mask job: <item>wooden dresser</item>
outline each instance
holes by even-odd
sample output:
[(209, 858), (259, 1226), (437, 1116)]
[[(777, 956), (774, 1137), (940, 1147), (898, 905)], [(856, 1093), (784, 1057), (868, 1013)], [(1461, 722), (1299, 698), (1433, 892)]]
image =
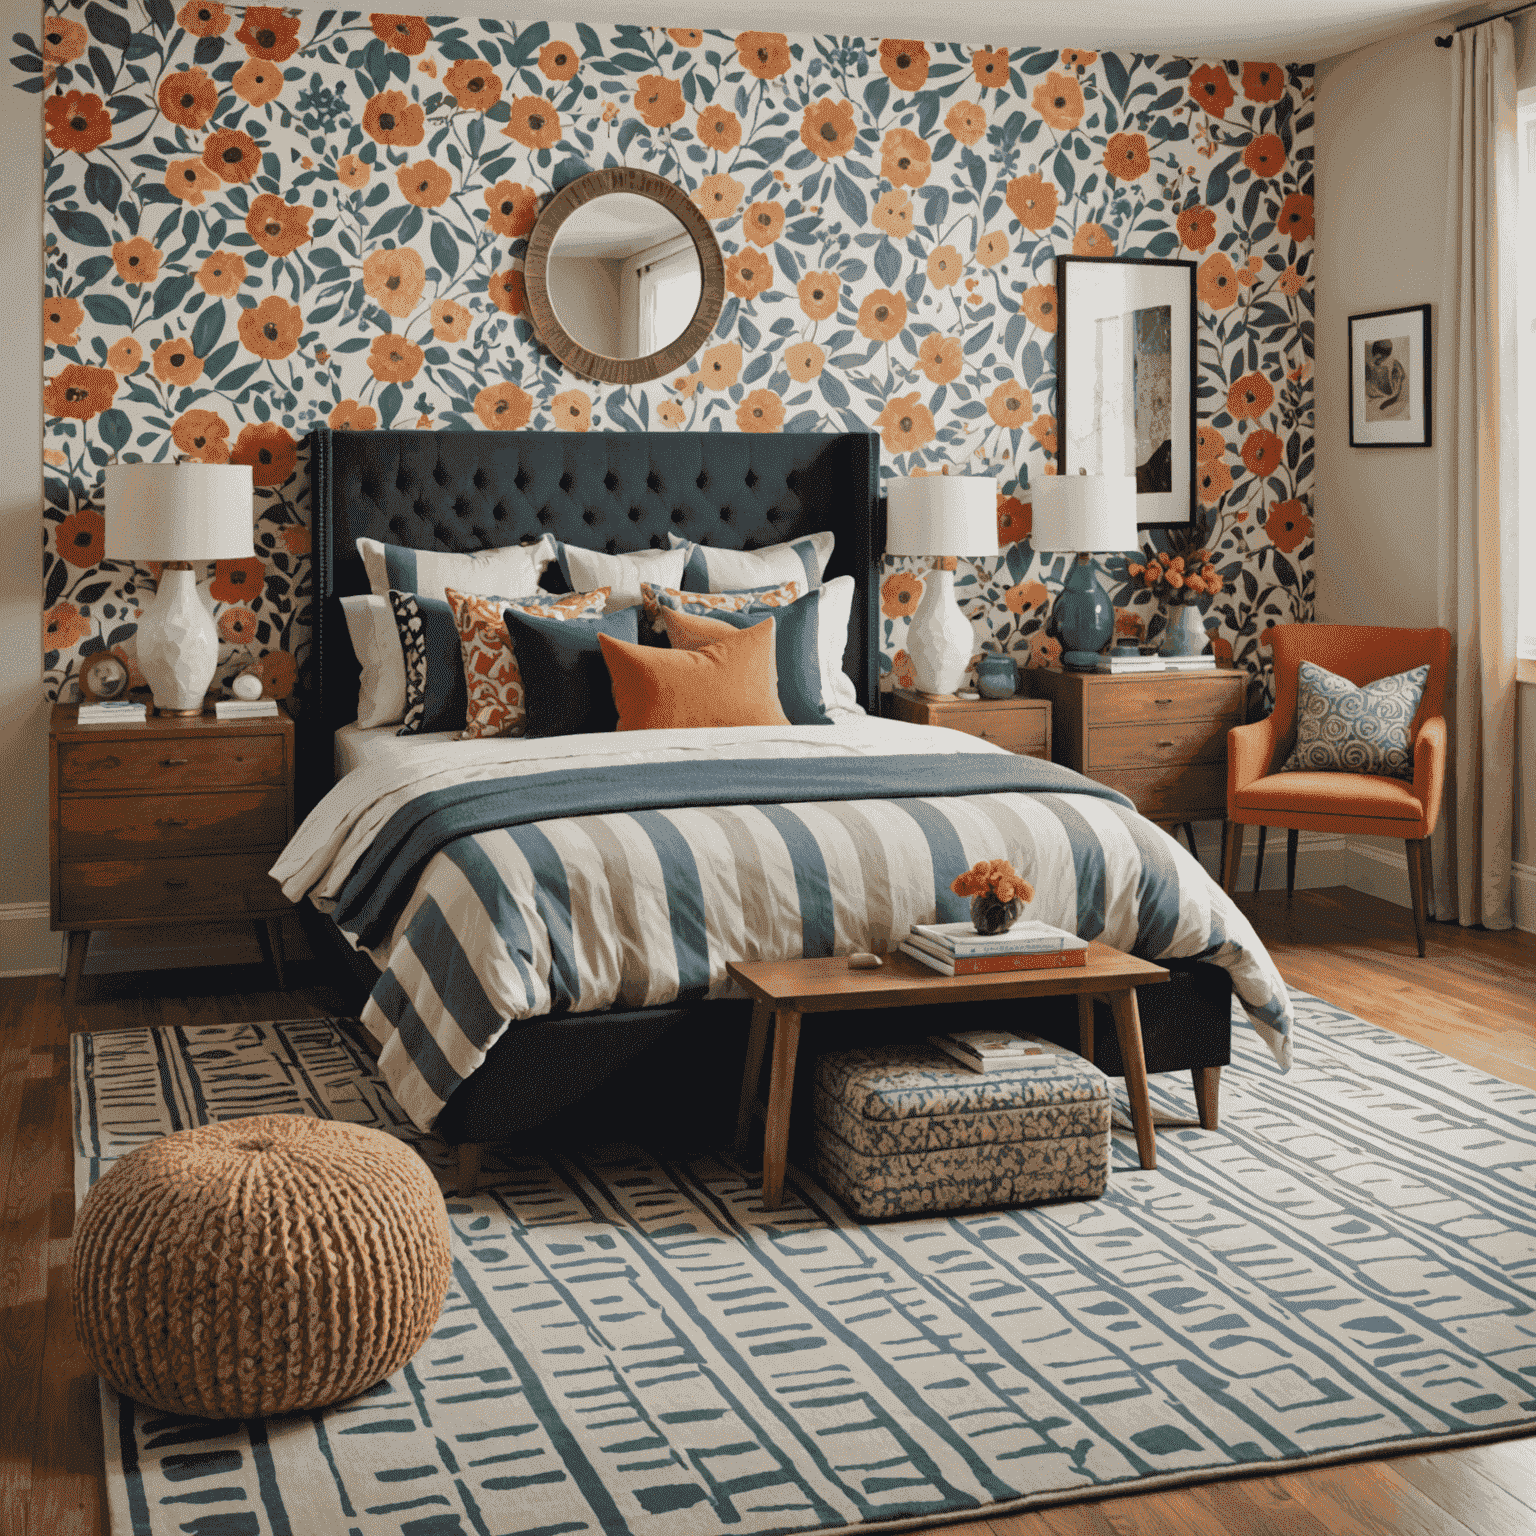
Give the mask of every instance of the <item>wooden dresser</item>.
[(1023, 697), (968, 700), (953, 698), (935, 699), (908, 689), (895, 689), (889, 698), (888, 715), (912, 723), (946, 727), (982, 738), (1017, 754), (1050, 759), (1052, 755), (1052, 705), (1044, 699)]
[(1038, 668), (1022, 673), (1022, 687), (1053, 704), (1054, 760), (1126, 794), (1145, 817), (1163, 826), (1188, 826), (1197, 820), (1225, 820), (1227, 730), (1245, 722), (1246, 673), (1227, 665), (1213, 671), (1119, 676)]
[(142, 725), (78, 725), (76, 704), (54, 706), (50, 731), (50, 823), (51, 927), (70, 934), (64, 1008), (72, 1010), (91, 930), (252, 920), (281, 987), (285, 982), (279, 919), (292, 906), (266, 872), (294, 830), (294, 727), (288, 716), (221, 722), (210, 714), (187, 718), (153, 717)]

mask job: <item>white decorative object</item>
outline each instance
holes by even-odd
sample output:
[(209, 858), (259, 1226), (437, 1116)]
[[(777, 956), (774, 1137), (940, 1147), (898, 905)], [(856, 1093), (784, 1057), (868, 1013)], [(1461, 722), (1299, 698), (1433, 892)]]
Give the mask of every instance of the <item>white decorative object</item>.
[(262, 695), (263, 687), (261, 679), (253, 673), (245, 672), (236, 677), (231, 686), (236, 697), (242, 700), (252, 701), (259, 700)]
[(132, 463), (108, 466), (105, 471), (106, 511), (106, 559), (164, 562), (156, 597), (139, 621), (136, 648), (139, 666), (151, 688), (157, 713), (199, 714), (218, 661), (218, 634), (212, 614), (199, 592), (193, 564), (252, 556), (252, 478), (250, 466), (229, 465)]
[(938, 557), (935, 568), (925, 577), (923, 594), (911, 623), (907, 644), (918, 691), (932, 695), (952, 695), (963, 682), (976, 646), (971, 624), (957, 606), (954, 595), (954, 564), (957, 556), (976, 557), (997, 555), (995, 478), (940, 475), (915, 478), (894, 478), (888, 482), (887, 555)]
[(1063, 646), (1063, 666), (1071, 670), (1094, 670), (1099, 652), (1113, 636), (1114, 614), (1110, 599), (1094, 575), (1089, 554), (1129, 551), (1138, 548), (1136, 482), (1134, 476), (1081, 474), (1045, 477), (1032, 490), (1032, 545), (1037, 552), (1073, 551), (1077, 556), (1053, 605), (1051, 626)]

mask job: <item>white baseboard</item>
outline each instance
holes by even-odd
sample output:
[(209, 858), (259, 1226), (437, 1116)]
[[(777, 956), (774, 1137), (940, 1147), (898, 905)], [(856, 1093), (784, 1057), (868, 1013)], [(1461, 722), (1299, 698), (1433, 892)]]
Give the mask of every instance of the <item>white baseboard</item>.
[(1517, 863), (1513, 864), (1513, 910), (1515, 926), (1523, 931), (1536, 932), (1536, 865)]
[(57, 973), (61, 963), (62, 936), (50, 930), (50, 910), (47, 902), (0, 904), (0, 978)]

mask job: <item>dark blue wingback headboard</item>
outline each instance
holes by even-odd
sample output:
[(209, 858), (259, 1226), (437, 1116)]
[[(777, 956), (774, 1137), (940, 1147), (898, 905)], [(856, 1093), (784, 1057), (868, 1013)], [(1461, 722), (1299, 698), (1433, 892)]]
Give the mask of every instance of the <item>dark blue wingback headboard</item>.
[(712, 546), (751, 550), (829, 528), (837, 537), (827, 576), (852, 575), (857, 585), (844, 664), (866, 709), (877, 700), (879, 556), (885, 542), (878, 496), (878, 437), (872, 434), (340, 432), (319, 427), (309, 437), (315, 587), (302, 762), (309, 804), (331, 783), (331, 734), (354, 717), (359, 673), (338, 600), (368, 589), (355, 541), (362, 536), (423, 549), (461, 552), (532, 541), (547, 532), (562, 541), (615, 553), (666, 545), (669, 531)]

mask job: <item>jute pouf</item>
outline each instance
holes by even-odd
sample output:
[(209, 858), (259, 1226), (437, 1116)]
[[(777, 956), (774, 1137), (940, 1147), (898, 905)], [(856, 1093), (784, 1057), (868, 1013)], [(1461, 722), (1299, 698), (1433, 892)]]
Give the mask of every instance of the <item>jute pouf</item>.
[(320, 1407), (360, 1393), (401, 1367), (424, 1343), (440, 1315), (451, 1273), (448, 1219), (443, 1198), (426, 1165), (409, 1146), (375, 1129), (293, 1115), (249, 1117), (171, 1134), (126, 1155), (90, 1190), (76, 1217), (72, 1254), (73, 1306), (78, 1337), (99, 1373), (113, 1388), (147, 1405), (180, 1414), (212, 1418), (247, 1418)]

